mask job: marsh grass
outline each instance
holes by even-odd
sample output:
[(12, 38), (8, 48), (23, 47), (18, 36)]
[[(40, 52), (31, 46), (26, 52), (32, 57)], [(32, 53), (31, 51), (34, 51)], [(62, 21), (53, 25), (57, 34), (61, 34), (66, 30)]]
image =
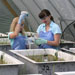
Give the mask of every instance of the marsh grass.
[(64, 61), (64, 59), (61, 59), (56, 56), (50, 55), (34, 55), (30, 56), (26, 56), (29, 58), (37, 62), (44, 62), (44, 58), (47, 57), (48, 59), (48, 61)]
[(8, 42), (0, 42), (1, 45), (6, 44), (11, 44)]
[(0, 64), (6, 64), (6, 62), (4, 60), (4, 55), (3, 53), (0, 57)]

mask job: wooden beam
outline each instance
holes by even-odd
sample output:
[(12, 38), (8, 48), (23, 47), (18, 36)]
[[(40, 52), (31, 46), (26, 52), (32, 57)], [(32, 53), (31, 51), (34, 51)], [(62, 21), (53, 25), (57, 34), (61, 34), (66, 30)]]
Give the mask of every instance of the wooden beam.
[(3, 4), (7, 7), (12, 14), (16, 17), (18, 16), (11, 6), (10, 5), (7, 0), (2, 0)]
[[(2, 0), (3, 3), (8, 9), (12, 14), (13, 16), (17, 17), (18, 16), (14, 10), (10, 5), (7, 0)], [(29, 31), (29, 28), (25, 25), (24, 29), (25, 27), (25, 31)]]

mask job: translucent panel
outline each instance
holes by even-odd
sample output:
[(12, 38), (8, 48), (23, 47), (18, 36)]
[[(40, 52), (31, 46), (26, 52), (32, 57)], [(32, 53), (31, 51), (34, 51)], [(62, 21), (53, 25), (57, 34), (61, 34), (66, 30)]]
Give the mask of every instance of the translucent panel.
[(62, 38), (69, 41), (73, 41), (74, 43), (75, 39), (75, 21), (73, 22), (65, 28), (62, 34)]
[[(61, 0), (7, 0), (11, 6), (17, 14), (20, 14), (20, 11), (25, 10), (29, 12), (29, 16), (30, 17), (26, 18), (25, 22), (28, 27), (30, 31), (36, 32), (38, 26), (42, 23), (38, 16), (38, 15), (42, 9), (48, 9), (51, 13), (54, 18), (55, 22), (61, 27), (62, 31), (63, 32), (66, 27), (72, 22), (75, 20), (75, 0), (63, 0), (65, 1)], [(10, 21), (13, 17), (13, 16), (6, 7), (2, 4), (1, 0), (0, 1), (0, 6), (1, 4), (0, 10), (3, 10), (1, 11), (0, 12), (0, 21), (3, 23), (0, 23), (0, 25), (6, 24), (9, 25)], [(6, 28), (8, 29), (10, 27), (7, 26)], [(9, 18), (8, 16), (9, 14)], [(9, 23), (6, 23), (7, 22)]]
[[(61, 0), (12, 0), (17, 7), (21, 10), (25, 10), (29, 11), (30, 15), (28, 19), (26, 19), (27, 23), (30, 28), (30, 30), (35, 31), (36, 31), (36, 30), (38, 26), (41, 22), (39, 18), (38, 17), (39, 12), (43, 9), (47, 9), (51, 11), (49, 12), (51, 12), (53, 17), (54, 17), (56, 23), (60, 25), (61, 28), (62, 26), (62, 32), (66, 27), (67, 25), (71, 23), (75, 18), (75, 8), (74, 10), (75, 1), (73, 0), (63, 0), (65, 1)], [(66, 20), (61, 21), (63, 20), (60, 19), (68, 19), (73, 20), (71, 21), (67, 21), (66, 23)], [(34, 26), (34, 30), (33, 28)]]

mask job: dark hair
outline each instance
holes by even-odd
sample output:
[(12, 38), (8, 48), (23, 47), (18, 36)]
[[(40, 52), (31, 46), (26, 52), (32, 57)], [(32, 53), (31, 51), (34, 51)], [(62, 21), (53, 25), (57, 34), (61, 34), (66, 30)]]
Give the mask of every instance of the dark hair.
[(40, 15), (38, 15), (40, 19), (44, 18), (45, 16), (51, 16), (51, 19), (54, 23), (54, 20), (53, 15), (52, 17), (51, 15), (50, 11), (46, 9), (44, 9), (38, 14)]

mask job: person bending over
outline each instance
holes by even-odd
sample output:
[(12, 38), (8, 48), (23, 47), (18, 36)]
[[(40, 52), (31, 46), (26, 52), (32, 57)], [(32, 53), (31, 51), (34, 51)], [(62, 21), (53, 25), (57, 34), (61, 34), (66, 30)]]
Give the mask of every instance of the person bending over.
[(39, 13), (39, 18), (41, 19), (42, 23), (37, 29), (37, 33), (39, 38), (38, 38), (34, 41), (36, 45), (37, 44), (39, 47), (40, 48), (44, 48), (42, 49), (48, 48), (52, 48), (57, 49), (60, 43), (61, 30), (59, 26), (55, 23), (53, 17), (52, 17), (50, 12), (48, 11), (50, 10), (44, 9)]

